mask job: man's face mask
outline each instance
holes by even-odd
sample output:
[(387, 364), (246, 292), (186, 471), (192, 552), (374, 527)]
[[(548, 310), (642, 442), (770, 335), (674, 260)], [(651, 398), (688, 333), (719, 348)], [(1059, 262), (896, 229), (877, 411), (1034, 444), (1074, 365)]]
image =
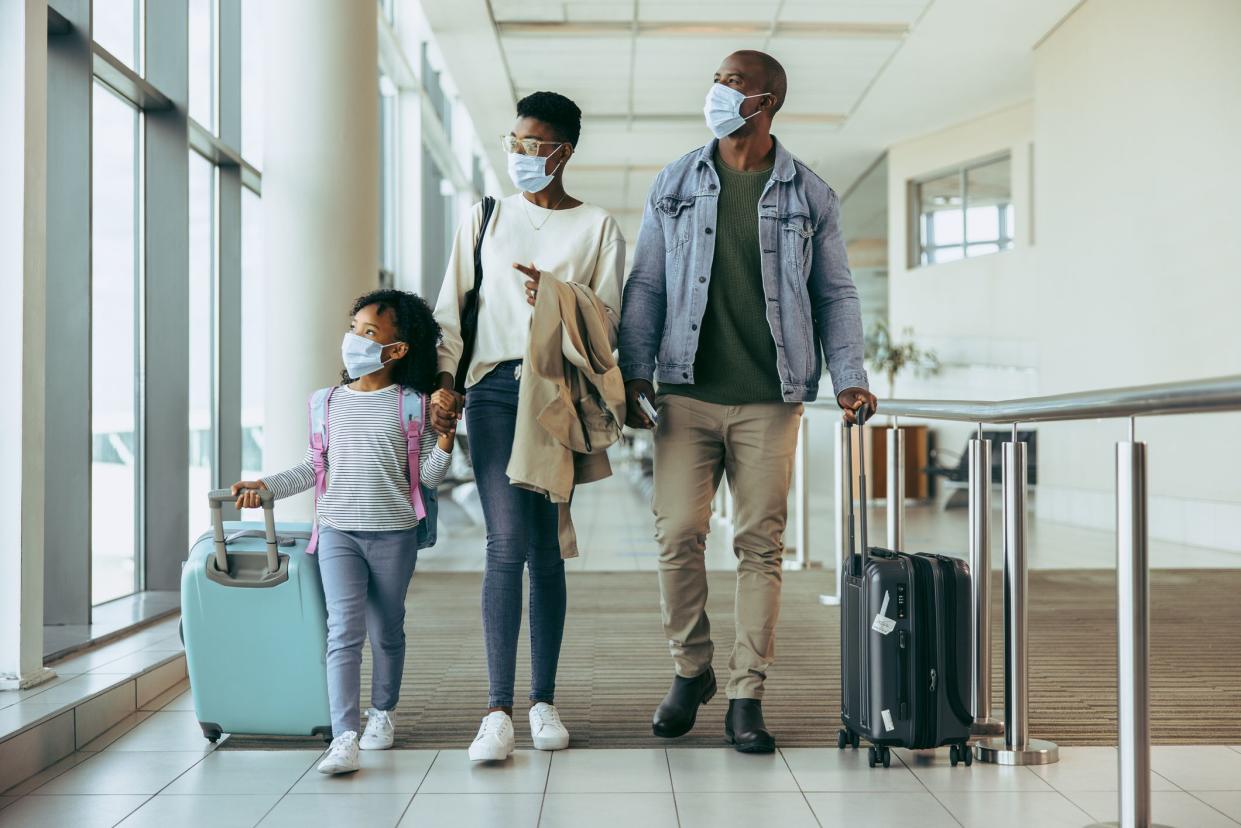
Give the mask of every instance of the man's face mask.
[(747, 96), (730, 87), (717, 83), (708, 90), (704, 107), (704, 115), (708, 127), (717, 138), (723, 138), (739, 129), (748, 119), (757, 115), (758, 111), (749, 116), (740, 116), (740, 109), (743, 101), (749, 98), (762, 97), (771, 93), (766, 92)]

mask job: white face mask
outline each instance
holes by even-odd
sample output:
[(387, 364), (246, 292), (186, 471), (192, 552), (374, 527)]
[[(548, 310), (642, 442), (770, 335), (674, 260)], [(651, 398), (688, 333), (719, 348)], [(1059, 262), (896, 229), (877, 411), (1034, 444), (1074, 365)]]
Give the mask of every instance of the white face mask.
[(737, 90), (716, 82), (708, 91), (704, 107), (704, 114), (708, 127), (717, 138), (723, 138), (739, 129), (748, 119), (757, 115), (758, 111), (749, 116), (744, 117), (740, 116), (740, 109), (743, 101), (749, 98), (762, 97), (771, 93), (764, 93), (746, 96)]
[(551, 156), (528, 155), (519, 153), (508, 153), (508, 171), (513, 184), (520, 190), (525, 192), (536, 193), (547, 187), (553, 179), (562, 162), (558, 163), (550, 174), (546, 173), (546, 163)]
[(393, 360), (382, 360), (383, 348), (402, 343), (397, 342), (382, 344), (356, 334), (350, 331), (344, 334), (341, 347), (342, 360), (350, 377), (355, 380), (378, 371)]

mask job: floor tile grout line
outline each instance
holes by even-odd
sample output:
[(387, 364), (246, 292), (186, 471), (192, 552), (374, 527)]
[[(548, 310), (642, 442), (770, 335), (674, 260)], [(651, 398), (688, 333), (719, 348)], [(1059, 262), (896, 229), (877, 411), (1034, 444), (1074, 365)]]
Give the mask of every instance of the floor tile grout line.
[(127, 813), (118, 820), (112, 823), (113, 828), (118, 825), (119, 825), (142, 808), (154, 798), (154, 795), (148, 796), (136, 807)]
[(428, 765), (419, 783), (395, 824), (397, 827), (403, 821), (414, 801), (435, 763), (439, 758), (442, 752), (441, 750), (436, 750), (435, 754)]
[(666, 765), (668, 770), (670, 790), (673, 798), (674, 812), (674, 816), (676, 820), (678, 828), (681, 828), (681, 823), (679, 815), (679, 806), (676, 795), (675, 783), (671, 768), (670, 756), (667, 748), (663, 748)]
[(901, 764), (917, 781), (932, 798), (949, 816), (958, 825), (964, 828), (964, 824), (958, 816), (936, 794), (903, 758), (899, 753), (893, 753)]
[(791, 766), (787, 757), (782, 749), (777, 749), (777, 752), (794, 781), (808, 808), (812, 816), (819, 828), (823, 828), (823, 824), (817, 812), (809, 802), (806, 792), (803, 788), (801, 783)]
[[(1203, 804), (1209, 808), (1220, 814), (1225, 818), (1237, 824), (1241, 824), (1238, 820), (1233, 819), (1229, 814), (1225, 813), (1211, 803), (1201, 798), (1193, 791), (1181, 789), (1181, 790), (1193, 799)], [(1201, 793), (1205, 793), (1207, 791), (1200, 791)]]
[(536, 826), (541, 825), (550, 778), (552, 764), (555, 759), (556, 752), (553, 751), (549, 753), (549, 759), (547, 771), (544, 782), (544, 787), (540, 801), (540, 805), (538, 817), (536, 822)]

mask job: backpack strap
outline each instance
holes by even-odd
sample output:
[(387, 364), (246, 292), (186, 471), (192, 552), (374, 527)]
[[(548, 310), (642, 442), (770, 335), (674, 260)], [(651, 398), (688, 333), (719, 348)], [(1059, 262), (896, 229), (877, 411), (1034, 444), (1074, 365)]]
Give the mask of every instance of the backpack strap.
[(410, 501), (420, 522), (426, 519), (427, 511), (420, 481), (420, 444), (423, 431), (424, 400), (423, 395), (411, 388), (402, 386), (399, 401), (399, 413), (406, 440)]
[(330, 403), (337, 386), (316, 390), (308, 399), (309, 444), (311, 449), (315, 480), (314, 487), (314, 496), (316, 512), (311, 535), (307, 548), (307, 554), (314, 554), (317, 548), (319, 525), (317, 514), (318, 499), (326, 492), (326, 480), (330, 418)]

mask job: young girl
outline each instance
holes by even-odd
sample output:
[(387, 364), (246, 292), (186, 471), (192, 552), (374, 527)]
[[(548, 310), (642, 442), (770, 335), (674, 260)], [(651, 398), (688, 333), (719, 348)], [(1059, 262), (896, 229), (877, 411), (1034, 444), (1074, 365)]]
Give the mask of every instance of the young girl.
[[(433, 490), (445, 477), (456, 434), (436, 435), (428, 419), (430, 395), (436, 383), (436, 345), (441, 332), (427, 304), (415, 294), (394, 290), (378, 290), (360, 297), (352, 307), (351, 326), (342, 343), (342, 383), (330, 396), (326, 411), (328, 484), (316, 503), (319, 565), (326, 599), (328, 634), (326, 664), (334, 740), (317, 770), (328, 775), (359, 770), (358, 749), (387, 749), (393, 745), (393, 712), (398, 700), (405, 650), (404, 601), (417, 558), (418, 513), (411, 501), (406, 435), (400, 413), (403, 387), (417, 390), (423, 408), (418, 477), (422, 486)], [(313, 446), (300, 465), (257, 481), (240, 481), (231, 488), (239, 508), (258, 508), (258, 489), (270, 489), (278, 500), (316, 486)], [(359, 740), (361, 652), (365, 636), (370, 638), (374, 659), (371, 702), (365, 731)]]

